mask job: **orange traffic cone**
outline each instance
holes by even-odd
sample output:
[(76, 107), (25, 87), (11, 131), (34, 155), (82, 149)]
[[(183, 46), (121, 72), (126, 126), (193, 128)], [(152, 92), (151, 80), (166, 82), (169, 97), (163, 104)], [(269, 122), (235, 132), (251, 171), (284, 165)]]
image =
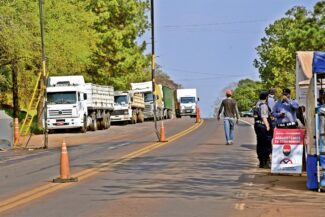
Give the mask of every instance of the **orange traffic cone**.
[(163, 142), (167, 142), (166, 139), (165, 133), (165, 129), (164, 126), (163, 121), (161, 121), (160, 132), (160, 140), (158, 141)]
[(201, 119), (200, 121), (200, 110), (198, 106), (196, 106), (196, 123), (200, 123)]
[(14, 145), (15, 147), (19, 145), (20, 143), (20, 133), (19, 126), (19, 122), (18, 118), (15, 118), (14, 121)]
[(60, 168), (60, 177), (52, 180), (54, 181), (52, 182), (58, 183), (75, 182), (79, 181), (78, 180), (78, 178), (76, 178), (70, 177), (70, 173), (69, 160), (67, 147), (64, 139), (61, 146), (61, 151)]

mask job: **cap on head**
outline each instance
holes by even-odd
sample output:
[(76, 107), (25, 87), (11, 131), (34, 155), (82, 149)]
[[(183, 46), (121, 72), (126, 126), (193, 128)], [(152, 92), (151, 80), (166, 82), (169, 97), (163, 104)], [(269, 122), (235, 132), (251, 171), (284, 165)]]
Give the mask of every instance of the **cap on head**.
[(268, 96), (268, 91), (261, 91), (259, 96), (260, 100), (266, 100)]
[(228, 97), (232, 96), (233, 93), (232, 90), (226, 90), (226, 96)]
[(274, 95), (275, 95), (276, 91), (276, 89), (274, 88), (270, 88), (269, 90), (269, 94)]
[(291, 93), (290, 89), (286, 88), (284, 88), (282, 94), (287, 96), (288, 95), (292, 94)]

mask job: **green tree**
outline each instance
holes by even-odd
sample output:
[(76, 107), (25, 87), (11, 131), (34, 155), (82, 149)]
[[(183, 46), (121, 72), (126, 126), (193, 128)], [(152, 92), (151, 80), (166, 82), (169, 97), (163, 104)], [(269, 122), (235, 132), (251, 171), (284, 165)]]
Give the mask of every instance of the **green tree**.
[(264, 87), (262, 83), (258, 81), (254, 81), (249, 79), (244, 79), (239, 81), (237, 86), (234, 91), (233, 96), (233, 97), (237, 102), (239, 111), (243, 111), (248, 110), (254, 106), (258, 100), (259, 98), (259, 93)]
[[(91, 63), (90, 57), (95, 48), (97, 37), (96, 33), (92, 28), (96, 16), (85, 8), (90, 4), (88, 0), (75, 1), (67, 0), (62, 0), (58, 1), (52, 0), (46, 0), (44, 6), (45, 46), (47, 59), (48, 69), (50, 75), (70, 74), (83, 73)], [(30, 100), (31, 92), (41, 68), (41, 48), (39, 16), (39, 0), (0, 1), (0, 72), (5, 72), (16, 68), (15, 72), (18, 76), (18, 83), (12, 83), (13, 87), (18, 87), (20, 93), (20, 104), (25, 108)], [(8, 75), (5, 83), (8, 83)], [(9, 101), (8, 104), (13, 103)]]
[(266, 85), (266, 87), (276, 87), (280, 89), (288, 87), (294, 90), (295, 84), (295, 56), (297, 51), (312, 50), (325, 50), (325, 28), (324, 30), (325, 19), (324, 15), (325, 5), (325, 1), (319, 1), (314, 7), (313, 11), (308, 11), (303, 7), (294, 7), (287, 12), (285, 17), (275, 21), (275, 22), (267, 27), (265, 31), (266, 35), (261, 41), (261, 45), (256, 48), (258, 57), (254, 62), (254, 66), (258, 69), (262, 80)]
[(149, 63), (149, 58), (143, 54), (146, 47), (146, 43), (138, 44), (137, 39), (148, 29), (148, 20), (146, 15), (146, 11), (148, 8), (148, 1), (128, 0), (91, 0), (90, 9), (97, 15), (97, 19), (94, 25), (95, 29), (99, 35), (100, 40), (97, 44), (97, 49), (93, 56), (93, 60), (94, 64), (88, 72), (91, 80), (99, 83), (112, 85), (117, 89), (129, 89), (129, 82), (135, 82), (147, 80), (151, 74), (147, 70)]

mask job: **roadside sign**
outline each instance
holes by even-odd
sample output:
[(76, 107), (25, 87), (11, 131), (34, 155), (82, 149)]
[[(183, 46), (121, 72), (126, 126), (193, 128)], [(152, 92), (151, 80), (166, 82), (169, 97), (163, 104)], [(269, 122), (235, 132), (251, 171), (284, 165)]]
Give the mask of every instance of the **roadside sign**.
[(272, 160), (271, 173), (299, 174), (302, 173), (302, 166), (304, 138), (305, 133), (303, 129), (275, 129), (272, 144)]

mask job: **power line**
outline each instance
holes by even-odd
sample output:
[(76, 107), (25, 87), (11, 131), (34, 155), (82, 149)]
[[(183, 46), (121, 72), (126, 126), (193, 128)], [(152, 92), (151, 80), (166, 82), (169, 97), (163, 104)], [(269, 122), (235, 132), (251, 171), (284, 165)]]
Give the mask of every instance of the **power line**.
[[(229, 73), (225, 74), (226, 73), (221, 74), (217, 73), (212, 73), (206, 72), (194, 71), (183, 69), (176, 68), (170, 67), (161, 67), (167, 71), (171, 70), (172, 71), (187, 72), (185, 73), (200, 74), (208, 75), (223, 76), (229, 76)], [(242, 76), (240, 75), (235, 75), (238, 76)], [(246, 75), (250, 75), (252, 74), (248, 74)], [(255, 75), (254, 73), (253, 75)]]
[(163, 25), (158, 28), (188, 28), (205, 27), (215, 26), (226, 25), (244, 24), (253, 24), (258, 23), (267, 22), (270, 20), (268, 19), (262, 19), (260, 20), (254, 20), (238, 21), (220, 22), (215, 23), (211, 23), (193, 24), (175, 25)]
[(238, 75), (229, 75), (217, 76), (213, 77), (199, 78), (190, 78), (180, 79), (176, 79), (176, 81), (190, 81), (205, 80), (210, 80), (224, 78), (238, 77), (242, 77), (255, 75), (257, 74), (240, 74), (242, 75), (236, 74)]

